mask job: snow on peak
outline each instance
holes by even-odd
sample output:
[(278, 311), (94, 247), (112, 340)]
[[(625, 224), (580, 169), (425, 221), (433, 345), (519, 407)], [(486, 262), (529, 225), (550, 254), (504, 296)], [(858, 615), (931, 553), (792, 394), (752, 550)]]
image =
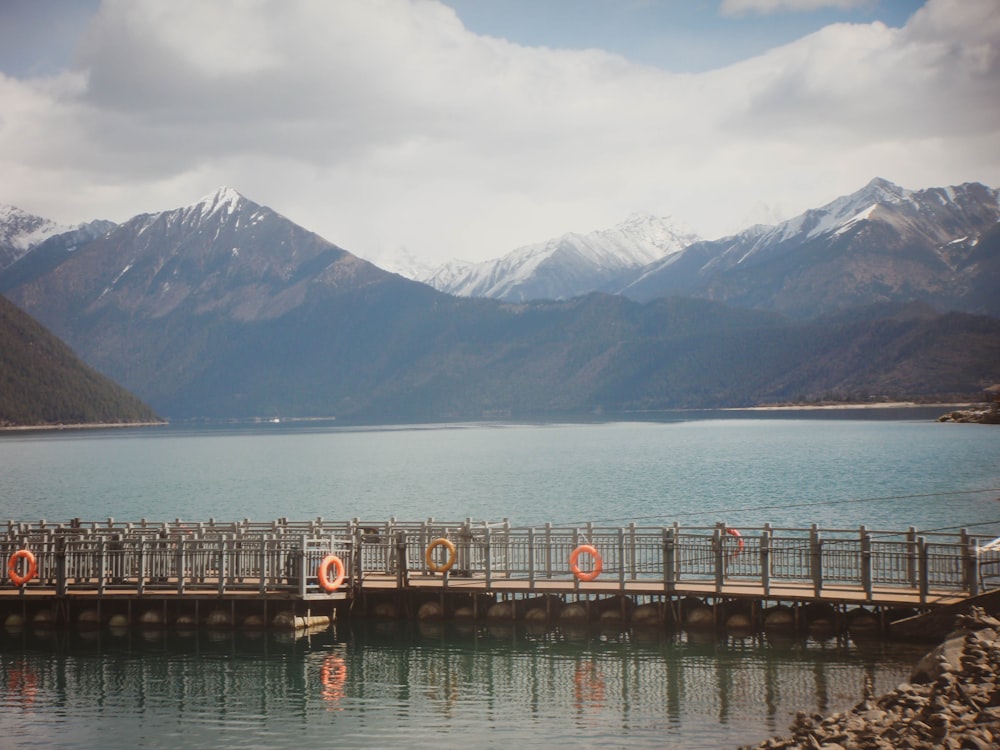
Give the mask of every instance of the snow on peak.
[(222, 186), (212, 193), (204, 197), (188, 208), (200, 210), (200, 218), (207, 218), (219, 211), (227, 215), (238, 209), (240, 203), (245, 200), (239, 192), (229, 186)]
[(58, 224), (48, 219), (33, 215), (13, 206), (0, 204), (0, 243), (14, 248), (21, 252), (25, 252), (53, 235), (71, 231), (74, 227)]

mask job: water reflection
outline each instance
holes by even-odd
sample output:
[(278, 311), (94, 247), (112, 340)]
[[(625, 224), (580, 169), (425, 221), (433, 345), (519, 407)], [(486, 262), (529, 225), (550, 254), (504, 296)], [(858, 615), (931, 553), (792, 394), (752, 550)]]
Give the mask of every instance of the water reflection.
[[(684, 635), (614, 633), (505, 626), (422, 627), (402, 622), (358, 623), (298, 638), (265, 633), (143, 631), (37, 632), (30, 629), (0, 636), (0, 729), (31, 742), (85, 746), (94, 721), (100, 722), (102, 747), (130, 747), (154, 730), (157, 741), (180, 747), (261, 745), (295, 748), (320, 742), (334, 728), (340, 747), (449, 746), (461, 736), (479, 746), (596, 744), (693, 747), (733, 746), (785, 730), (795, 711), (836, 711), (858, 702), (866, 676), (880, 693), (905, 680), (918, 652), (879, 642), (858, 645), (843, 639), (770, 641), (760, 636), (694, 638)], [(55, 718), (41, 724), (31, 712)]]

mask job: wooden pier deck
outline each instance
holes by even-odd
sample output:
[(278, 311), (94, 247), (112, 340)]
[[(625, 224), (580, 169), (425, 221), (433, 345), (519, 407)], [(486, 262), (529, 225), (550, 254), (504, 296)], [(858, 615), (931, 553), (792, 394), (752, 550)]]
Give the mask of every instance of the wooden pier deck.
[(437, 616), (449, 617), (465, 600), (477, 601), (475, 616), (484, 616), (491, 601), (546, 599), (568, 602), (626, 598), (635, 603), (697, 601), (751, 603), (758, 609), (775, 604), (924, 612), (960, 603), (1000, 584), (1000, 551), (985, 538), (962, 531), (954, 534), (922, 533), (915, 530), (744, 528), (663, 526), (602, 527), (598, 525), (514, 527), (507, 523), (420, 521), (276, 521), (121, 523), (109, 519), (100, 522), (34, 523), (9, 522), (0, 549), (8, 564), (0, 589), (0, 612), (66, 624), (79, 620), (84, 612), (102, 622), (113, 612), (129, 623), (166, 624), (183, 616), (198, 623), (211, 611), (220, 624), (271, 623), (278, 612), (296, 625), (316, 617), (332, 619), (337, 613), (372, 614), (375, 604), (402, 600), (438, 603)]

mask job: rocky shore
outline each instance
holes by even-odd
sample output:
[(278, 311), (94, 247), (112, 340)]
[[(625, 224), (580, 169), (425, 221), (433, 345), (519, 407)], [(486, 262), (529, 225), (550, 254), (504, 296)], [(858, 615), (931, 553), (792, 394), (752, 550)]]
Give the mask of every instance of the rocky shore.
[(953, 422), (968, 423), (991, 424), (1000, 424), (1000, 402), (978, 407), (952, 411), (945, 414), (938, 418), (937, 422)]
[(971, 613), (956, 618), (956, 631), (917, 664), (908, 683), (902, 684), (888, 694), (875, 698), (870, 684), (864, 685), (862, 701), (851, 710), (825, 717), (800, 712), (790, 728), (791, 737), (769, 739), (751, 748), (758, 750), (791, 749), (826, 750), (890, 750), (898, 748), (917, 750), (944, 748), (948, 750), (986, 750), (1000, 747), (1000, 620), (974, 607)]

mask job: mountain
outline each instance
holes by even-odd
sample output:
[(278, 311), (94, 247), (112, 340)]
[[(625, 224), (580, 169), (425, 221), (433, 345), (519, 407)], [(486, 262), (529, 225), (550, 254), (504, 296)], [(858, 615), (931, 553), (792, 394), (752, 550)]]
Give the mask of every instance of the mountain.
[(721, 240), (698, 242), (644, 269), (638, 277), (618, 291), (639, 302), (676, 294), (709, 298), (738, 306), (780, 311), (799, 317), (811, 317), (856, 306), (888, 302), (922, 301), (946, 309), (1000, 316), (1000, 295), (984, 296), (983, 289), (1000, 289), (997, 255), (989, 242), (980, 246), (1000, 221), (1000, 192), (978, 183), (910, 192), (883, 179), (875, 179), (861, 190), (775, 226), (757, 226)]
[[(231, 391), (254, 366), (255, 346), (244, 338), (251, 323), (266, 327), (271, 320), (290, 320), (289, 313), (345, 290), (354, 295), (371, 294), (371, 288), (397, 279), (225, 187), (193, 204), (176, 210), (137, 216), (70, 253), (56, 254), (40, 263), (30, 254), (0, 273), (0, 291), (70, 343), (93, 366), (147, 399), (165, 414), (226, 414), (239, 412), (240, 391)], [(190, 399), (202, 393), (206, 402), (187, 410), (174, 399)], [(328, 321), (317, 319), (308, 321), (317, 336), (325, 335)], [(244, 371), (227, 374), (229, 366)]]
[(0, 420), (0, 427), (43, 425), (70, 425), (151, 422), (159, 420), (151, 409), (125, 390), (84, 364), (68, 347), (30, 317), (7, 300), (0, 296)]
[(0, 291), (70, 344), (84, 360), (144, 399), (159, 413), (175, 419), (334, 416), (343, 421), (439, 420), (749, 405), (765, 401), (827, 398), (839, 394), (856, 398), (944, 398), (972, 394), (1000, 380), (1000, 320), (956, 313), (942, 314), (925, 305), (888, 304), (802, 322), (772, 311), (741, 309), (707, 299), (663, 298), (644, 303), (599, 292), (569, 299), (518, 303), (453, 296), (378, 268), (225, 187), (188, 207), (135, 217), (69, 252), (34, 250), (0, 273)]
[(47, 219), (30, 214), (16, 207), (0, 204), (0, 269), (7, 267), (24, 255), (33, 247), (52, 235), (71, 230), (66, 227)]
[(635, 214), (616, 227), (584, 234), (569, 233), (542, 243), (521, 247), (499, 259), (473, 264), (455, 262), (444, 265), (421, 279), (438, 290), (465, 297), (485, 297), (517, 302), (535, 299), (564, 299), (620, 286), (644, 266), (680, 250), (698, 239), (693, 233), (681, 227), (670, 218), (661, 218), (646, 214)]

